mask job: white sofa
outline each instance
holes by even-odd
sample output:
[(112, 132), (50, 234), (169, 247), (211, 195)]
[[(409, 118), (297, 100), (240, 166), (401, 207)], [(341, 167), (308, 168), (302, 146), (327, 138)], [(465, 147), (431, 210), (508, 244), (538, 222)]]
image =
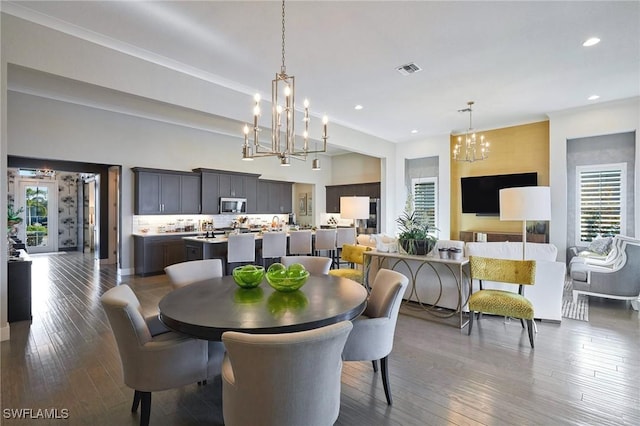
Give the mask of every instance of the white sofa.
[[(561, 322), (562, 316), (562, 299), (563, 289), (566, 272), (566, 264), (556, 261), (557, 249), (554, 245), (550, 244), (527, 243), (526, 248), (527, 259), (536, 260), (536, 275), (535, 286), (525, 286), (525, 297), (531, 301), (534, 307), (536, 319)], [(473, 242), (466, 244), (466, 256), (477, 256), (508, 259), (522, 259), (522, 242)], [(512, 291), (517, 291), (517, 287), (512, 285), (483, 282), (484, 288), (506, 289)], [(478, 288), (478, 284), (473, 282), (474, 291)]]

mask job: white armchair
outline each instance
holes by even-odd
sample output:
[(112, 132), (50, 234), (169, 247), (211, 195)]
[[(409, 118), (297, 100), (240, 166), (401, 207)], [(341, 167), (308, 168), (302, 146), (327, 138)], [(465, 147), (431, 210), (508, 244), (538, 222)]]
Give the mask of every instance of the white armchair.
[(119, 351), (125, 385), (135, 390), (132, 411), (136, 411), (142, 402), (140, 426), (149, 425), (151, 401), (151, 392), (160, 391), (178, 387), (204, 380), (212, 375), (217, 367), (219, 374), (221, 354), (213, 358), (209, 358), (207, 342), (187, 337), (176, 332), (168, 332), (153, 336), (143, 316), (139, 301), (129, 286), (123, 284), (106, 291), (100, 299), (111, 325)]
[(225, 426), (259, 425), (264, 426), (308, 426), (333, 425), (339, 415), (340, 403), (342, 362), (341, 355), (347, 337), (353, 326), (348, 320), (339, 323), (307, 331), (277, 334), (248, 334), (236, 332), (225, 332), (221, 338), (227, 349), (222, 368), (223, 394), (223, 414)]
[(382, 378), (387, 404), (392, 405), (392, 399), (389, 386), (388, 363), (388, 357), (392, 350), (397, 319), (403, 294), (408, 284), (408, 278), (402, 274), (391, 270), (381, 269), (377, 273), (364, 314), (353, 321), (353, 329), (343, 351), (343, 361), (373, 361), (374, 371), (377, 371), (377, 360), (381, 361)]
[(575, 302), (579, 294), (622, 300), (629, 300), (634, 310), (640, 309), (640, 240), (622, 236), (615, 236), (613, 240), (611, 252), (615, 252), (615, 256), (605, 262), (578, 256), (571, 259), (569, 269), (573, 287), (573, 298)]

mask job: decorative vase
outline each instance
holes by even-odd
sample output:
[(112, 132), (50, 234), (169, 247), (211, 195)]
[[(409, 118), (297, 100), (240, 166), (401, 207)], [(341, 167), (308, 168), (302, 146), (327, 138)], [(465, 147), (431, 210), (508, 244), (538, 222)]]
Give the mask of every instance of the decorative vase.
[(435, 245), (435, 241), (423, 239), (424, 240), (408, 239), (400, 239), (399, 241), (400, 245), (405, 252), (410, 255), (425, 255), (429, 253), (433, 249)]

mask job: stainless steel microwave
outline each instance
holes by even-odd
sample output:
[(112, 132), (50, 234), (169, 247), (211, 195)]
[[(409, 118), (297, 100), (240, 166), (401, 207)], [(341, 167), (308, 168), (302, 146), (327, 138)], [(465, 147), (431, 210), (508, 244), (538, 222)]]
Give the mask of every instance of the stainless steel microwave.
[(220, 214), (241, 214), (246, 213), (247, 203), (247, 198), (230, 198), (220, 197)]

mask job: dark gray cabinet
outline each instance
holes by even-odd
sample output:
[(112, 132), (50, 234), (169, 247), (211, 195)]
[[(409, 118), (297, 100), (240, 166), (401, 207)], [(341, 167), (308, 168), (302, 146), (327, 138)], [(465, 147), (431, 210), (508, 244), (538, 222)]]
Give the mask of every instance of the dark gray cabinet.
[(267, 213), (271, 214), (292, 213), (292, 183), (288, 182), (264, 180), (260, 179), (258, 182), (257, 207), (257, 213)]
[(150, 169), (134, 168), (135, 178), (135, 197), (134, 214), (200, 214), (200, 175), (186, 172), (178, 172)]
[(247, 198), (247, 213), (254, 213), (258, 212), (258, 203), (257, 199), (259, 175), (233, 172), (211, 169), (198, 168), (193, 170), (201, 175), (201, 198), (202, 208), (201, 212), (204, 214), (219, 214), (219, 197), (243, 198)]
[(220, 178), (220, 174), (213, 172), (201, 172), (201, 194), (202, 214), (219, 214), (219, 200), (220, 194), (219, 190)]
[(31, 274), (32, 262), (26, 254), (22, 254), (19, 260), (9, 260), (7, 271), (7, 318), (9, 323), (14, 322), (32, 319), (32, 285)]
[(135, 275), (145, 276), (163, 273), (166, 266), (177, 263), (183, 262), (187, 260), (183, 235), (170, 235), (166, 236), (154, 236), (150, 237), (134, 236)]
[(374, 182), (372, 183), (353, 184), (345, 185), (338, 185), (326, 186), (326, 209), (327, 213), (340, 213), (340, 196), (368, 196), (371, 198), (380, 198), (380, 182)]

